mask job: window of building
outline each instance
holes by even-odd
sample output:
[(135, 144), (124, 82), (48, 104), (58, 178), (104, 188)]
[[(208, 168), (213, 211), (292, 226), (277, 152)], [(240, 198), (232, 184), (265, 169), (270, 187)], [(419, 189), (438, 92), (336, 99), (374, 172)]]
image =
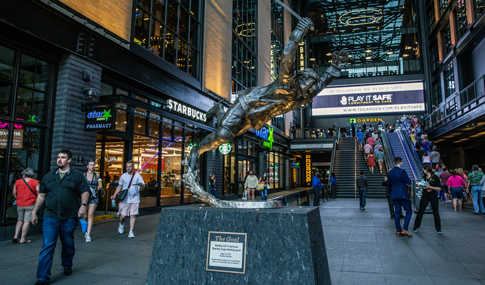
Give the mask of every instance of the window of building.
[(309, 17), (314, 19), (315, 31), (309, 31), (309, 36), (306, 44), (309, 52), (310, 64), (318, 74), (323, 74), (332, 63), (332, 56), (342, 49), (348, 51), (351, 57), (351, 61), (346, 67), (342, 68), (342, 77), (359, 77), (382, 76), (422, 73), (421, 55), (419, 41), (419, 34), (417, 10), (415, 1), (360, 1), (352, 0), (343, 5), (341, 1), (309, 1)]
[(441, 31), (442, 45), (444, 57), (445, 56), (452, 50), (451, 36), (450, 25), (448, 20), (446, 24), (444, 27)]
[(268, 155), (267, 168), (267, 172), (270, 186), (272, 189), (276, 189), (283, 188), (284, 186), (283, 178), (285, 173), (284, 168), (284, 163), (285, 159), (284, 156), (276, 152), (269, 152)]
[(451, 62), (447, 67), (444, 72), (445, 90), (445, 98), (447, 98), (453, 94), (455, 93), (455, 87), (454, 72), (453, 63)]
[(34, 56), (28, 55), (20, 51), (0, 46), (0, 63), (1, 67), (0, 78), (0, 191), (0, 222), (17, 219), (17, 206), (12, 191), (16, 181), (20, 179), (22, 170), (28, 167), (32, 168), (35, 174), (34, 179), (41, 179), (47, 170), (44, 166), (44, 162), (49, 159), (44, 151), (47, 138), (47, 131), (50, 124), (47, 111), (53, 88), (51, 81), (53, 74), (53, 65)]
[(430, 34), (434, 29), (436, 26), (436, 17), (435, 10), (434, 1), (428, 1), (427, 6), (426, 12), (427, 16), (426, 18), (427, 22), (428, 33)]
[(442, 97), (440, 77), (439, 75), (432, 83), (432, 95), (431, 93), (432, 99), (432, 105), (439, 106), (441, 103), (443, 98)]
[(198, 70), (199, 62), (199, 39), (200, 25), (199, 16), (200, 0), (185, 0), (180, 2), (177, 0), (144, 0), (138, 2), (135, 14), (135, 29), (133, 37), (134, 42), (145, 48), (149, 49), (153, 53), (159, 56), (195, 78), (199, 78)]
[(233, 0), (233, 25), (232, 48), (232, 92), (234, 100), (237, 96), (237, 93), (245, 89), (256, 86), (257, 54), (257, 36), (256, 32), (257, 26), (256, 18), (257, 5), (256, 1), (248, 0)]
[(435, 38), (429, 41), (429, 55), (430, 59), (431, 71), (433, 71), (437, 69), (438, 68), (439, 58), (438, 47), (438, 43), (436, 38)]
[(448, 6), (449, 2), (449, 0), (439, 0), (440, 3), (441, 15), (445, 15), (444, 14)]
[(466, 32), (468, 28), (468, 26), (466, 0), (458, 0), (457, 3), (457, 8), (456, 12), (458, 28), (458, 38), (461, 38)]
[(474, 10), (475, 10), (476, 19), (478, 19), (485, 11), (485, 0), (476, 0), (472, 2), (476, 3), (475, 4)]

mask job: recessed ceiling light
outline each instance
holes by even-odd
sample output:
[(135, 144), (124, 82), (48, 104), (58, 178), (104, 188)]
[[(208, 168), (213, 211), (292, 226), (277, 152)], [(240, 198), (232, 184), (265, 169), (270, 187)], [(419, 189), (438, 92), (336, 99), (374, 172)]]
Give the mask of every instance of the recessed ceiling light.
[(394, 54), (392, 53), (394, 52), (390, 51), (386, 53), (389, 55)]
[(410, 55), (406, 54), (403, 54), (403, 57), (408, 57)]
[(330, 56), (333, 54), (330, 52), (329, 52), (325, 55)]
[(369, 53), (373, 51), (369, 49), (368, 49), (364, 52)]
[(369, 56), (367, 57), (364, 58), (366, 59), (371, 59), (373, 57)]

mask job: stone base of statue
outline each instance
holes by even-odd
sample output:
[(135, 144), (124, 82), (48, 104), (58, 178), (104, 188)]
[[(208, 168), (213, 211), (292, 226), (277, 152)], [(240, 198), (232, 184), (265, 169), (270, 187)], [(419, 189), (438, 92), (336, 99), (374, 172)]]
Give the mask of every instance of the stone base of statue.
[(315, 207), (285, 207), (277, 209), (229, 209), (209, 207), (202, 204), (162, 208), (146, 284), (152, 285), (161, 284), (331, 284), (329, 269), (319, 209)]

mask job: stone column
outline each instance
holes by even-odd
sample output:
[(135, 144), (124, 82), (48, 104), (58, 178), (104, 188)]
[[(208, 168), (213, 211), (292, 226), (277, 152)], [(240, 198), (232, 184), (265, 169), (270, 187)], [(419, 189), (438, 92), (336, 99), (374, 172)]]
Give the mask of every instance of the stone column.
[[(95, 159), (96, 149), (96, 141), (97, 131), (84, 131), (85, 116), (85, 112), (81, 110), (82, 103), (98, 102), (100, 90), (102, 68), (94, 63), (76, 55), (66, 54), (63, 57), (59, 65), (57, 88), (55, 101), (53, 133), (51, 159), (51, 169), (56, 168), (56, 159), (59, 151), (63, 149), (67, 149), (71, 151), (73, 155), (73, 160), (71, 166), (78, 169), (85, 170), (85, 165), (79, 166), (74, 165), (76, 156), (82, 156), (85, 164), (90, 159)], [(91, 100), (83, 93), (84, 87), (93, 89), (96, 94)], [(86, 70), (91, 73), (91, 79), (88, 81), (83, 80), (83, 75)]]

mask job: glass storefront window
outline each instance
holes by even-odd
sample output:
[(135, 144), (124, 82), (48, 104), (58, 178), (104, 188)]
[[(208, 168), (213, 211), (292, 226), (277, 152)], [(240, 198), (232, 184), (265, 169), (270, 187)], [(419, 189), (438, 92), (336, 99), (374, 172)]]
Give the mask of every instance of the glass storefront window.
[(193, 131), (189, 129), (186, 129), (185, 132), (185, 142), (187, 145), (193, 143)]
[(180, 127), (174, 127), (174, 140), (177, 142), (183, 142), (183, 129)]
[(19, 78), (19, 84), (23, 86), (43, 91), (47, 91), (48, 84), (50, 71), (49, 65), (45, 62), (24, 54), (21, 59)]
[(134, 130), (135, 133), (141, 134), (145, 134), (146, 132), (146, 117), (144, 117), (140, 115), (135, 115)]
[(112, 95), (114, 90), (114, 86), (106, 83), (105, 82), (101, 82), (100, 95), (101, 96), (107, 96)]
[[(117, 207), (111, 207), (110, 196), (114, 194), (120, 177), (124, 171), (124, 141), (119, 141), (101, 142), (98, 134), (98, 141), (96, 145), (96, 172), (103, 177), (103, 186), (106, 192), (98, 205), (98, 209), (101, 210), (117, 211)], [(102, 157), (103, 144), (104, 146), (104, 157)], [(111, 136), (109, 139), (113, 139)]]
[(15, 111), (15, 117), (19, 119), (23, 119), (32, 122), (36, 123), (43, 122), (45, 118), (45, 111), (46, 103), (45, 94), (41, 92), (37, 92), (30, 89), (18, 87), (18, 92)]
[(161, 141), (162, 148), (161, 155), (162, 155), (161, 170), (161, 188), (160, 203), (162, 206), (165, 205), (180, 204), (181, 182), (181, 171), (182, 145), (177, 143), (171, 142)]
[(115, 130), (119, 131), (126, 132), (127, 122), (127, 112), (123, 110), (119, 109), (116, 109), (116, 123)]
[(135, 25), (134, 42), (145, 48), (149, 49), (155, 54), (181, 69), (193, 77), (198, 78), (197, 68), (199, 59), (198, 54), (200, 37), (198, 35), (200, 23), (198, 22), (199, 16), (199, 0), (185, 0), (181, 2), (177, 0), (168, 0), (162, 1), (156, 0), (148, 1), (139, 1), (135, 13)]
[(1, 46), (0, 47), (0, 65), (4, 71), (0, 73), (0, 80), (2, 80), (8, 82), (13, 83), (14, 79), (15, 71), (14, 63), (15, 55), (15, 51), (11, 49)]
[(161, 122), (151, 119), (150, 118), (149, 132), (149, 136), (155, 137), (159, 137), (160, 123)]
[(5, 82), (1, 80), (0, 81), (0, 116), (9, 116), (10, 112), (10, 108), (11, 94), (13, 85), (10, 83)]
[(133, 160), (135, 165), (135, 169), (140, 173), (145, 183), (145, 188), (140, 191), (140, 208), (153, 207), (157, 205), (158, 187), (158, 156), (159, 152), (158, 149), (159, 143), (158, 139), (151, 138), (135, 135), (133, 142)]
[(170, 124), (164, 123), (163, 126), (163, 134), (162, 139), (167, 140), (172, 140), (172, 130), (173, 126)]

